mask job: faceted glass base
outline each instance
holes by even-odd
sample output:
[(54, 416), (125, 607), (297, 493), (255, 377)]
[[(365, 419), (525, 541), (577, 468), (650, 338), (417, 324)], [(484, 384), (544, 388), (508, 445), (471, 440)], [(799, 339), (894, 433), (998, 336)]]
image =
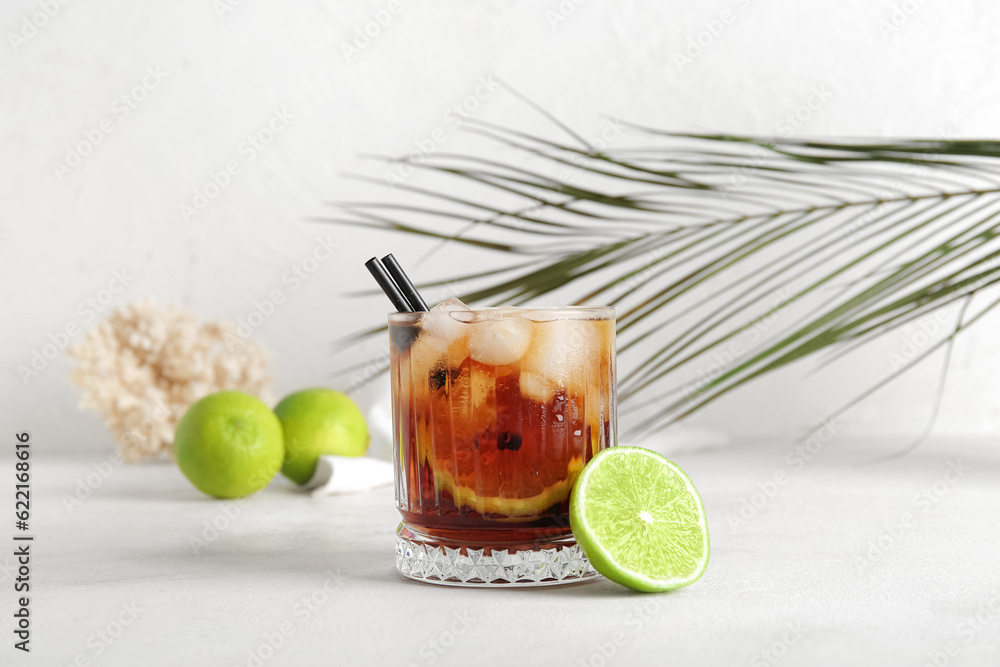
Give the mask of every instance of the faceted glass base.
[(516, 587), (539, 586), (579, 583), (599, 577), (582, 550), (571, 537), (547, 542), (547, 548), (525, 550), (500, 548), (474, 548), (467, 546), (449, 546), (438, 541), (414, 533), (401, 524), (396, 534), (396, 565), (399, 572), (410, 579), (434, 584), (475, 587)]

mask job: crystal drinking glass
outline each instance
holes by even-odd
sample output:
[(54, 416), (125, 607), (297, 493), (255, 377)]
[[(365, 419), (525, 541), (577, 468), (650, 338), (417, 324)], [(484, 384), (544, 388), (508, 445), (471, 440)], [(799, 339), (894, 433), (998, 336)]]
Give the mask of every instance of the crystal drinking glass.
[(583, 466), (599, 451), (616, 443), (615, 367), (615, 316), (612, 307), (573, 307), (546, 309), (495, 308), (469, 309), (464, 307), (412, 313), (392, 313), (389, 318), (396, 502), (403, 519), (397, 531), (396, 566), (405, 577), (432, 583), (468, 586), (534, 586), (577, 582), (598, 576), (572, 537), (568, 512), (571, 489)]

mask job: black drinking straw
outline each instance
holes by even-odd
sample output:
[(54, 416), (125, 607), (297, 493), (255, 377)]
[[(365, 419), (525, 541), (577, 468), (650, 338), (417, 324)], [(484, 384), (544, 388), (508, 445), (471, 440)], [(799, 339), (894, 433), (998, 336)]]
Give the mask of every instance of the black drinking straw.
[(399, 263), (391, 253), (382, 258), (382, 262), (389, 274), (405, 297), (409, 304), (411, 311), (429, 311), (428, 306), (404, 271)]
[(377, 257), (373, 257), (364, 264), (398, 312), (411, 312), (414, 310), (398, 287)]

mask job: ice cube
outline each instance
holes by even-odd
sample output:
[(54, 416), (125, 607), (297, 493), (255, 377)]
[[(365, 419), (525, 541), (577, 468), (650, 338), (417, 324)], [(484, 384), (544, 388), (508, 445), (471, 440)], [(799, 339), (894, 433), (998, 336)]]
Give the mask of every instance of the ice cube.
[(436, 391), (441, 388), (446, 375), (460, 366), (468, 355), (468, 349), (464, 339), (459, 339), (446, 348), (443, 352), (439, 350), (422, 335), (410, 348), (409, 357), (409, 367), (410, 377), (403, 376), (403, 382), (412, 382), (416, 396), (422, 396), (427, 394), (428, 389)]
[[(532, 324), (523, 318), (510, 318), (508, 319), (485, 319), (468, 325), (468, 339), (469, 353), (472, 359), (484, 364), (497, 366), (511, 364), (520, 359), (529, 348), (532, 338)], [(498, 315), (502, 312), (497, 310)]]
[(534, 322), (549, 322), (567, 319), (565, 315), (557, 311), (543, 310), (536, 310), (538, 311), (529, 310), (524, 316), (528, 319)]
[(411, 383), (415, 395), (422, 398), (426, 396), (429, 388), (431, 374), (435, 367), (439, 366), (443, 360), (444, 354), (427, 344), (422, 335), (410, 348), (409, 355), (409, 367), (405, 370), (409, 371), (409, 376), (404, 375), (401, 380), (404, 384)]
[(456, 298), (447, 298), (434, 306), (431, 310), (435, 312), (440, 311), (464, 310), (467, 311), (471, 309), (460, 300)]
[(484, 370), (480, 367), (473, 367), (471, 374), (471, 392), (472, 406), (479, 423), (491, 422), (495, 418), (496, 400), (496, 379), (491, 368)]
[(504, 305), (497, 308), (498, 317), (523, 317), (523, 315), (527, 309), (521, 307), (506, 305)]
[(547, 308), (535, 309), (528, 309), (524, 316), (528, 319), (535, 322), (548, 322), (569, 319), (578, 319), (572, 311), (565, 310), (565, 306), (561, 304), (557, 304)]
[(449, 298), (439, 303), (421, 318), (421, 338), (434, 349), (443, 353), (456, 341), (464, 336), (468, 328), (467, 324), (452, 315), (463, 313), (470, 313), (470, 308), (456, 298)]
[(531, 348), (521, 361), (521, 372), (520, 389), (522, 394), (539, 402), (548, 402), (562, 388), (569, 394), (582, 395), (587, 389), (588, 374), (597, 374), (600, 369), (600, 332), (593, 321), (577, 320), (557, 320), (535, 323)]
[(535, 373), (528, 371), (522, 371), (519, 380), (519, 387), (522, 395), (539, 403), (547, 403), (552, 399), (559, 387), (547, 378)]

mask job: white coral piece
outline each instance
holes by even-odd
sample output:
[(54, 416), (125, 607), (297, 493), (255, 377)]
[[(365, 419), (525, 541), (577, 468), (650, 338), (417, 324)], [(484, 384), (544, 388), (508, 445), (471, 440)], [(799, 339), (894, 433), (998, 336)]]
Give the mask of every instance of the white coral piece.
[(258, 345), (237, 335), (233, 326), (226, 322), (201, 322), (192, 314), (174, 305), (160, 304), (151, 299), (143, 299), (115, 311), (87, 333), (85, 339), (70, 347), (69, 354), (78, 362), (69, 378), (82, 389), (80, 407), (96, 410), (119, 444), (124, 460), (133, 462), (171, 452), (176, 423), (192, 403), (216, 390), (235, 389), (256, 396), (270, 404), (272, 397), (267, 359)]

